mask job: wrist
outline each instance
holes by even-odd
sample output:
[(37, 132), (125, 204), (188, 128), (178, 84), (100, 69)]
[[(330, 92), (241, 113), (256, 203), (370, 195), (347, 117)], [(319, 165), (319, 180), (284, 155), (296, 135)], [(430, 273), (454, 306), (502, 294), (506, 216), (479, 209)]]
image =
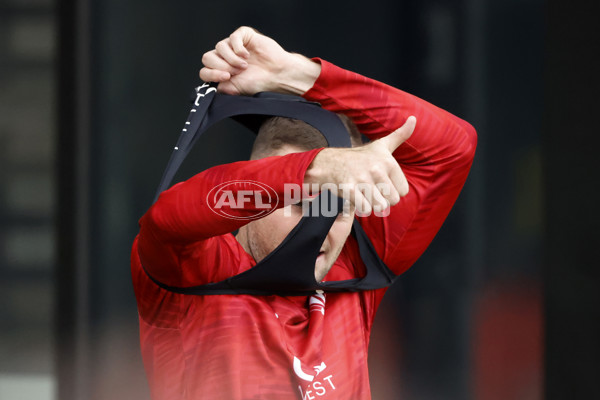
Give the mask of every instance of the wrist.
[(332, 149), (326, 148), (320, 150), (309, 165), (305, 172), (303, 184), (311, 185), (315, 184), (320, 186), (328, 181), (327, 173), (330, 171), (328, 167), (331, 150)]
[(320, 63), (314, 61), (300, 54), (294, 53), (289, 53), (289, 56), (282, 69), (277, 83), (278, 91), (289, 94), (302, 95), (312, 87), (319, 76), (321, 72), (321, 67)]

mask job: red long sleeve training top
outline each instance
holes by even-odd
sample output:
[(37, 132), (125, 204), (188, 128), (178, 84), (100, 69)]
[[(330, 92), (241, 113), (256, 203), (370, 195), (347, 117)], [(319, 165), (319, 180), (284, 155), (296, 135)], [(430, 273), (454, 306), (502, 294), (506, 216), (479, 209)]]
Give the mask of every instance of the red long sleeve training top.
[[(142, 356), (154, 400), (247, 399), (370, 399), (367, 353), (372, 322), (385, 289), (353, 293), (328, 293), (309, 296), (181, 295), (164, 290), (151, 281), (142, 268), (142, 264), (153, 277), (170, 286), (185, 287), (220, 281), (251, 268), (256, 263), (230, 233), (242, 225), (244, 221), (224, 218), (212, 212), (205, 203), (207, 193), (218, 183), (235, 180), (252, 180), (270, 185), (283, 200), (284, 183), (302, 184), (305, 173), (318, 150), (216, 166), (166, 190), (140, 221), (140, 232), (133, 245), (131, 262), (133, 282), (138, 305)], [(322, 72), (312, 88), (302, 96), (320, 103), (328, 110), (348, 115), (363, 134), (372, 139), (383, 137), (401, 126), (411, 114), (417, 117), (416, 131), (393, 153), (409, 183), (410, 190), (385, 218), (370, 216), (359, 219), (379, 255), (390, 269), (399, 275), (408, 269), (426, 249), (447, 216), (465, 181), (472, 162), (476, 145), (476, 134), (471, 125), (443, 110), (407, 93), (317, 59), (322, 64)], [(355, 241), (350, 237), (325, 280), (339, 280), (357, 277), (364, 270)], [(242, 215), (253, 210), (229, 210)]]

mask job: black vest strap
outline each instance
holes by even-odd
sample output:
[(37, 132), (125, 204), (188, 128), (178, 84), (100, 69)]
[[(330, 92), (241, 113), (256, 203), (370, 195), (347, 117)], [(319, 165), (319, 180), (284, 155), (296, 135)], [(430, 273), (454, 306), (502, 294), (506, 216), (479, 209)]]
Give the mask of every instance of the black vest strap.
[[(329, 216), (311, 214), (320, 207), (309, 207), (310, 213), (304, 216), (277, 248), (251, 269), (220, 282), (185, 288), (169, 286), (157, 281), (146, 271), (147, 275), (161, 288), (181, 294), (202, 295), (232, 294), (301, 296), (313, 294), (316, 289), (331, 292), (372, 290), (389, 286), (396, 277), (378, 256), (371, 242), (356, 219), (353, 224), (352, 233), (358, 244), (360, 255), (366, 267), (365, 277), (341, 281), (317, 282), (314, 276), (315, 262), (321, 247), (332, 225), (343, 208), (343, 201), (328, 191), (324, 191), (312, 201), (319, 202), (326, 201), (330, 210), (336, 211)], [(253, 97), (218, 95), (214, 86), (206, 84), (196, 89), (197, 94), (193, 107), (164, 173), (155, 198), (168, 188), (177, 170), (201, 134), (213, 124), (225, 118), (232, 117), (257, 133), (263, 119), (273, 116), (281, 116), (303, 120), (318, 129), (327, 140), (330, 147), (350, 147), (349, 136), (342, 122), (335, 114), (323, 109), (316, 103), (309, 102), (300, 97), (269, 93), (260, 93)]]
[(316, 259), (322, 244), (342, 207), (342, 200), (326, 191), (312, 201), (321, 201), (321, 196), (326, 196), (327, 200), (332, 202), (337, 212), (332, 217), (309, 215), (304, 216), (277, 248), (251, 269), (220, 282), (185, 288), (168, 286), (153, 279), (155, 283), (164, 289), (181, 294), (203, 295), (220, 294), (280, 295), (282, 296), (309, 295), (320, 289), (326, 292), (356, 291), (371, 290), (389, 286), (394, 280), (396, 276), (389, 270), (376, 253), (369, 239), (357, 220), (353, 221), (352, 234), (357, 241), (361, 258), (367, 267), (365, 277), (339, 281), (317, 282), (314, 276)]
[(337, 115), (321, 108), (318, 103), (307, 101), (301, 97), (268, 92), (261, 92), (252, 97), (244, 96), (234, 96), (218, 93), (215, 87), (205, 83), (196, 89), (197, 95), (187, 120), (165, 170), (154, 199), (155, 202), (160, 194), (169, 187), (175, 174), (190, 151), (199, 138), (206, 130), (217, 122), (230, 117), (241, 123), (256, 133), (265, 119), (272, 116), (278, 116), (299, 119), (311, 125), (322, 132), (330, 147), (351, 147), (350, 139), (345, 127)]

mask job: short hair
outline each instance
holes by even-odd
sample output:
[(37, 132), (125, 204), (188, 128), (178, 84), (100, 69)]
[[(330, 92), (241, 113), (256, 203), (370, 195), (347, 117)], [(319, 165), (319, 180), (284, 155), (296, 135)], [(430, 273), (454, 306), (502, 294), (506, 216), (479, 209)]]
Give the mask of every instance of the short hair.
[[(273, 153), (286, 145), (293, 146), (305, 151), (323, 147), (327, 147), (327, 141), (320, 131), (309, 124), (301, 120), (284, 117), (270, 117), (261, 125), (253, 146), (250, 158), (254, 160), (270, 156)], [(358, 146), (362, 144), (362, 138), (360, 133), (357, 128), (348, 117), (342, 114), (337, 114), (345, 125), (351, 139), (352, 147)]]

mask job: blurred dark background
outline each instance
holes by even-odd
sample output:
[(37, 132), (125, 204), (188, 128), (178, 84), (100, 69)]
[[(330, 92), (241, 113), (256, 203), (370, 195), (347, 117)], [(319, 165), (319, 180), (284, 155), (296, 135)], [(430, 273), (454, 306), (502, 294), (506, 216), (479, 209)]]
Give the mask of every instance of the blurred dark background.
[[(287, 50), (318, 57), (415, 94), (471, 122), (479, 132), (479, 146), (470, 176), (453, 212), (426, 253), (387, 294), (376, 320), (370, 351), (373, 399), (598, 399), (598, 272), (598, 218), (595, 205), (599, 190), (594, 148), (587, 138), (595, 132), (598, 37), (596, 4), (566, 6), (554, 0), (490, 0), (256, 1), (180, 2), (93, 0), (0, 0), (0, 400), (149, 399), (139, 348), (137, 315), (129, 271), (129, 253), (139, 219), (148, 207), (187, 113), (191, 90), (197, 83), (202, 54), (241, 25), (249, 25), (276, 39)], [(215, 164), (247, 158), (252, 137), (233, 123), (224, 122), (202, 138), (180, 172), (179, 180)]]

